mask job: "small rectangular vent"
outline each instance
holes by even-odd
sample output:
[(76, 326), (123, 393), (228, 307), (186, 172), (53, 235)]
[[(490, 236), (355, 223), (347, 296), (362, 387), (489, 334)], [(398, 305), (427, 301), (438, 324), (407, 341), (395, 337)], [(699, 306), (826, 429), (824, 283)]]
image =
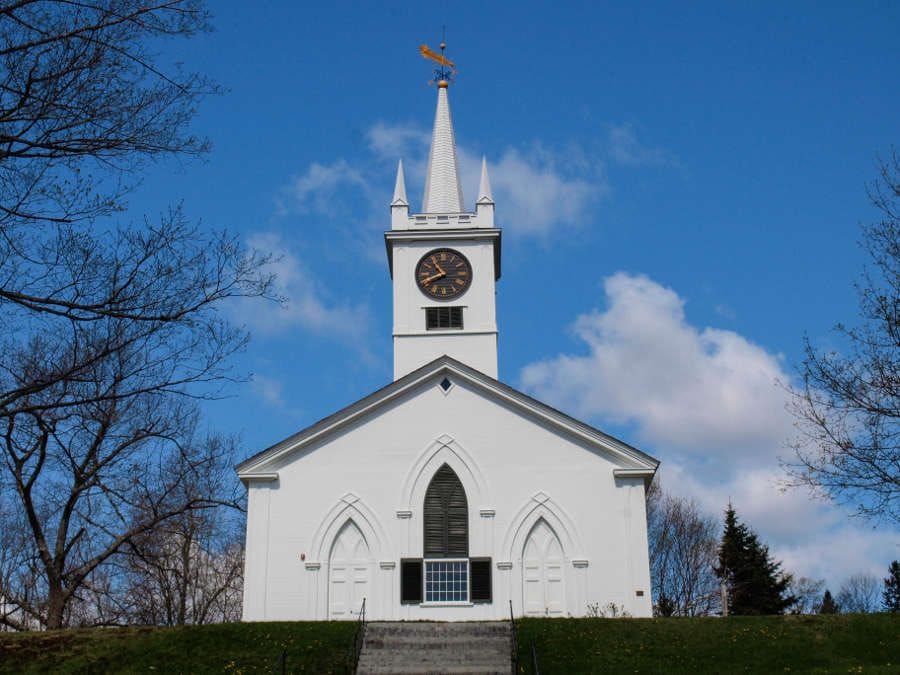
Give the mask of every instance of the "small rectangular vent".
[(463, 308), (458, 306), (453, 307), (432, 307), (426, 308), (426, 330), (453, 329), (463, 329)]

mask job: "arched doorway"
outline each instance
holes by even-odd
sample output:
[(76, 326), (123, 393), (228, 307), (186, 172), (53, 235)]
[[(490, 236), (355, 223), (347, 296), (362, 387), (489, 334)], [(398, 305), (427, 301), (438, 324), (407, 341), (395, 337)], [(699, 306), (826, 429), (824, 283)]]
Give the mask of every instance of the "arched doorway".
[(337, 620), (351, 620), (357, 618), (363, 600), (369, 593), (371, 561), (369, 547), (362, 533), (353, 520), (348, 520), (340, 530), (333, 544), (329, 561), (329, 618)]
[(526, 616), (565, 616), (565, 600), (563, 570), (563, 550), (557, 535), (544, 519), (540, 518), (531, 529), (523, 548), (522, 564), (523, 572), (523, 608)]

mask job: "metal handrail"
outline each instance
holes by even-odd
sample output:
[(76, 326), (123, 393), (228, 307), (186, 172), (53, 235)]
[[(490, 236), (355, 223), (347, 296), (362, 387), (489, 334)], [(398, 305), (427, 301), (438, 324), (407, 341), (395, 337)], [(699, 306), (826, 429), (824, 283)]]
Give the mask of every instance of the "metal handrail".
[(355, 673), (357, 669), (362, 648), (364, 641), (366, 622), (365, 614), (366, 598), (363, 598), (357, 622), (357, 626), (353, 648), (353, 652), (351, 655), (350, 672)]
[(531, 643), (532, 669), (532, 675), (540, 675), (540, 670), (536, 648), (534, 640), (532, 638)]
[(509, 603), (510, 613), (511, 639), (511, 671), (512, 675), (518, 675), (518, 646), (517, 631), (513, 613), (512, 603), (510, 599)]

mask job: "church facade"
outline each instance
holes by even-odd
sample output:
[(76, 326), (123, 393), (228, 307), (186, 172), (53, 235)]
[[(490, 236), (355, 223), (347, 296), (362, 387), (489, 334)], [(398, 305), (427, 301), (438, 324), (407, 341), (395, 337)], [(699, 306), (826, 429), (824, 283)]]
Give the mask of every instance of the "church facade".
[(644, 492), (659, 463), (639, 450), (498, 381), (495, 288), (501, 272), (501, 232), (494, 222), (494, 203), (485, 161), (474, 211), (464, 211), (446, 81), (440, 82), (422, 212), (410, 214), (401, 162), (391, 205), (391, 228), (385, 235), (389, 271), (393, 282), (394, 382), (237, 465), (237, 471), (248, 490), (243, 620), (355, 619), (364, 601), (368, 620), (490, 620), (519, 616), (583, 616), (612, 602), (635, 617), (652, 614)]

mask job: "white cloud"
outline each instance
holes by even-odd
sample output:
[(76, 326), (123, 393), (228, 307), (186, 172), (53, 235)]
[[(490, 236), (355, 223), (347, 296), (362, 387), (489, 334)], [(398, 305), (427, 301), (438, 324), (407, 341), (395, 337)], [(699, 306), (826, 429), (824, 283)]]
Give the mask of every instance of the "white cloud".
[[(537, 142), (503, 148), (499, 156), (487, 157), (499, 222), (511, 236), (542, 236), (559, 231), (560, 226), (577, 227), (589, 217), (589, 211), (610, 191), (600, 151), (591, 155), (583, 150), (583, 143), (564, 148), (549, 148)], [(432, 133), (418, 125), (377, 122), (366, 133), (368, 156), (349, 161), (342, 158), (330, 163), (313, 162), (302, 174), (293, 177), (278, 205), (278, 212), (283, 215), (292, 209), (328, 213), (334, 210), (334, 198), (351, 190), (359, 191), (368, 203), (369, 213), (358, 217), (357, 223), (383, 222), (397, 160), (403, 158), (408, 192), (415, 211), (424, 182)], [(678, 165), (677, 159), (665, 150), (647, 146), (640, 142), (632, 124), (609, 127), (606, 152), (611, 161), (631, 167), (654, 165)], [(457, 139), (457, 150), (466, 208), (473, 208), (479, 182), (482, 154)]]
[(497, 161), (489, 167), (495, 201), (498, 205), (498, 217), (514, 234), (543, 235), (560, 225), (576, 226), (585, 219), (588, 210), (598, 197), (606, 193), (607, 187), (604, 180), (596, 176), (593, 181), (565, 175), (555, 166), (555, 162), (539, 154), (525, 155), (514, 148), (507, 148)]
[(588, 348), (587, 355), (562, 355), (525, 367), (521, 377), (524, 387), (582, 416), (635, 424), (642, 440), (709, 458), (711, 453), (748, 464), (768, 463), (779, 450), (793, 427), (784, 410), (786, 395), (776, 382), (790, 380), (782, 369), (780, 358), (734, 332), (713, 328), (696, 329), (685, 320), (684, 301), (673, 291), (645, 277), (618, 273), (604, 280), (608, 309), (578, 316), (572, 329)]
[(250, 247), (265, 252), (272, 253), (275, 259), (268, 268), (276, 277), (275, 292), (286, 300), (280, 304), (271, 304), (261, 308), (260, 302), (239, 302), (237, 311), (243, 321), (255, 330), (267, 333), (277, 333), (292, 328), (301, 328), (313, 333), (332, 336), (356, 344), (363, 344), (367, 341), (357, 339), (371, 329), (371, 318), (367, 309), (363, 306), (327, 302), (325, 291), (316, 279), (287, 246), (278, 235), (271, 233), (260, 233), (252, 237), (249, 242)]
[(758, 532), (787, 571), (812, 577), (825, 577), (834, 592), (848, 575), (860, 572), (875, 573), (898, 555), (896, 531), (875, 530), (835, 505), (815, 500), (802, 490), (782, 491), (778, 455), (788, 452), (785, 444), (793, 431), (792, 419), (785, 407), (788, 394), (776, 382), (791, 382), (780, 357), (732, 331), (690, 325), (684, 311), (685, 302), (673, 291), (646, 277), (619, 273), (605, 279), (606, 308), (580, 315), (572, 328), (586, 348), (586, 353), (560, 355), (525, 367), (520, 375), (524, 389), (576, 415), (597, 420), (601, 427), (610, 424), (630, 425), (642, 443), (650, 443), (662, 464), (659, 477), (665, 490), (694, 499), (708, 512), (720, 517), (729, 501), (733, 503), (741, 519)]
[[(499, 219), (510, 235), (544, 235), (561, 225), (576, 226), (585, 219), (588, 210), (598, 198), (606, 194), (608, 188), (599, 162), (587, 163), (573, 151), (557, 152), (537, 145), (526, 148), (507, 147), (498, 158), (488, 157), (488, 167)], [(415, 210), (418, 196), (424, 182), (431, 135), (418, 127), (406, 125), (390, 125), (379, 123), (368, 132), (369, 147), (381, 160), (395, 161), (403, 157), (408, 190)], [(473, 208), (480, 177), (482, 156), (457, 140), (457, 152), (465, 202), (464, 208)], [(591, 175), (591, 180), (583, 178), (584, 173)]]
[(776, 467), (745, 470), (732, 466), (719, 473), (697, 471), (696, 462), (682, 465), (675, 462), (663, 462), (660, 477), (664, 489), (679, 495), (693, 497), (709, 513), (721, 518), (727, 503), (732, 502), (740, 519), (759, 534), (775, 559), (782, 561), (784, 571), (814, 578), (824, 578), (833, 592), (851, 575), (861, 573), (883, 575), (888, 563), (900, 555), (900, 541), (895, 530), (874, 528), (871, 523), (848, 514), (835, 505), (813, 499), (802, 490), (779, 490), (782, 476)]
[(276, 379), (256, 373), (253, 373), (251, 380), (251, 387), (256, 394), (267, 403), (279, 409), (285, 408), (285, 402), (283, 398), (283, 384)]
[(650, 147), (643, 144), (638, 140), (634, 127), (629, 122), (621, 125), (612, 125), (608, 131), (608, 146), (610, 158), (620, 164), (632, 167), (672, 165), (670, 166), (678, 166), (678, 160), (670, 153), (661, 148)]
[(367, 135), (370, 150), (380, 157), (397, 160), (401, 159), (422, 162), (423, 158), (427, 152), (430, 144), (431, 135), (420, 127), (411, 125), (390, 125), (380, 122), (371, 127)]
[(294, 206), (300, 210), (315, 210), (321, 212), (326, 212), (331, 201), (340, 191), (352, 186), (366, 192), (370, 190), (369, 182), (358, 169), (351, 166), (347, 161), (341, 159), (329, 164), (312, 163), (302, 175), (292, 177), (286, 191)]

